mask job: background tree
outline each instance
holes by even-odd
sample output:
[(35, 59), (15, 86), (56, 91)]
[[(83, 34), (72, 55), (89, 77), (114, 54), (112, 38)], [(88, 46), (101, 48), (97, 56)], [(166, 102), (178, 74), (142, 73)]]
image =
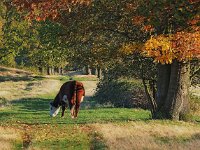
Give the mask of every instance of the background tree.
[(61, 67), (65, 66), (66, 62), (67, 54), (67, 48), (63, 46), (60, 39), (58, 38), (58, 34), (62, 33), (62, 27), (54, 22), (48, 21), (48, 20), (40, 22), (36, 21), (30, 22), (24, 18), (26, 12), (21, 12), (17, 11), (15, 7), (12, 6), (11, 1), (4, 1), (4, 4), (2, 1), (1, 5), (3, 9), (1, 14), (2, 18), (3, 25), (2, 30), (2, 42), (3, 47), (1, 49), (1, 58), (2, 58), (1, 62), (10, 66), (14, 66), (17, 65), (23, 67), (29, 67), (38, 68), (41, 73), (44, 69), (46, 70), (53, 69), (57, 67), (58, 72), (61, 72)]

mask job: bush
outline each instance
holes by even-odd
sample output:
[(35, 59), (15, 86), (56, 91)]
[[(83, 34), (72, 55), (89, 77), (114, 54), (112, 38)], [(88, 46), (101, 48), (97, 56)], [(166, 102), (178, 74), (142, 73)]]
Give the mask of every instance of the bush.
[(147, 99), (145, 93), (143, 89), (142, 83), (141, 83), (136, 80), (126, 80), (118, 79), (120, 80), (105, 81), (105, 80), (100, 82), (97, 88), (97, 91), (94, 97), (96, 101), (100, 104), (111, 104), (115, 107), (136, 108), (140, 108), (147, 109), (149, 108)]
[(191, 113), (194, 114), (200, 115), (200, 97), (194, 96), (195, 95), (190, 95), (190, 105)]

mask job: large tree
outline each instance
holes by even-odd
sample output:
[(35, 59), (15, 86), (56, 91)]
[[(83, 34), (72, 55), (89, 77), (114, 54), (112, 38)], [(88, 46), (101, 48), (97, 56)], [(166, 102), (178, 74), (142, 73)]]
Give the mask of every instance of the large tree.
[(158, 0), (151, 0), (149, 1), (145, 1), (140, 5), (136, 6), (138, 15), (133, 20), (134, 23), (141, 23), (143, 29), (150, 32), (152, 36), (145, 43), (143, 51), (145, 55), (149, 57), (153, 57), (158, 64), (158, 72), (157, 87), (157, 91), (153, 113), (153, 118), (163, 118), (177, 120), (185, 118), (189, 112), (189, 95), (188, 91), (190, 84), (189, 78), (190, 70), (189, 61), (193, 58), (197, 57), (198, 59), (200, 56), (200, 46), (199, 21), (199, 1), (197, 0), (190, 1), (186, 0), (177, 1), (175, 0), (166, 0), (162, 1)]

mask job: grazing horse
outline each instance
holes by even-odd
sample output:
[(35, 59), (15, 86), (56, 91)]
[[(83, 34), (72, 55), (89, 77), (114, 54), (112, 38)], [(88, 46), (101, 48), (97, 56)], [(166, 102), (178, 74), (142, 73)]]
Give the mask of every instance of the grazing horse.
[(61, 118), (62, 116), (63, 118), (65, 109), (69, 106), (72, 118), (76, 118), (79, 110), (80, 104), (82, 102), (85, 95), (85, 92), (84, 87), (82, 83), (77, 81), (69, 81), (65, 83), (61, 86), (61, 87), (59, 91), (54, 100), (55, 101), (50, 102), (50, 116), (55, 117), (58, 113), (60, 109), (61, 106), (62, 110), (62, 113)]

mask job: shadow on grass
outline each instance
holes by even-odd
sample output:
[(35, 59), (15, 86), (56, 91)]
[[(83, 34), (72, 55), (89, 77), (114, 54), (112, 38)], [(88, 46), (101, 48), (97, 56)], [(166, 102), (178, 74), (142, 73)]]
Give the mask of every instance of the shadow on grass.
[(9, 75), (5, 76), (0, 76), (0, 82), (11, 81), (15, 82), (24, 81), (28, 81), (41, 80), (45, 78), (46, 77), (38, 76), (12, 76)]
[(93, 96), (85, 96), (83, 102), (81, 103), (81, 107), (79, 108), (84, 109), (93, 109), (97, 108), (97, 104), (98, 105), (94, 99), (93, 100)]
[(10, 70), (5, 68), (0, 68), (0, 72), (6, 72)]
[(22, 123), (29, 124), (44, 124), (49, 123), (49, 117), (50, 119), (49, 112), (49, 105), (50, 99), (34, 98), (25, 98), (27, 99), (22, 99), (13, 101), (11, 102), (11, 106), (3, 109), (0, 112), (0, 124), (5, 124), (10, 123), (8, 124), (13, 124), (17, 123), (18, 124)]
[(24, 99), (16, 100), (11, 103), (14, 106), (19, 108), (20, 110), (28, 112), (33, 112), (44, 111), (48, 111), (49, 109), (49, 103), (51, 99), (34, 98), (33, 98), (26, 98)]

